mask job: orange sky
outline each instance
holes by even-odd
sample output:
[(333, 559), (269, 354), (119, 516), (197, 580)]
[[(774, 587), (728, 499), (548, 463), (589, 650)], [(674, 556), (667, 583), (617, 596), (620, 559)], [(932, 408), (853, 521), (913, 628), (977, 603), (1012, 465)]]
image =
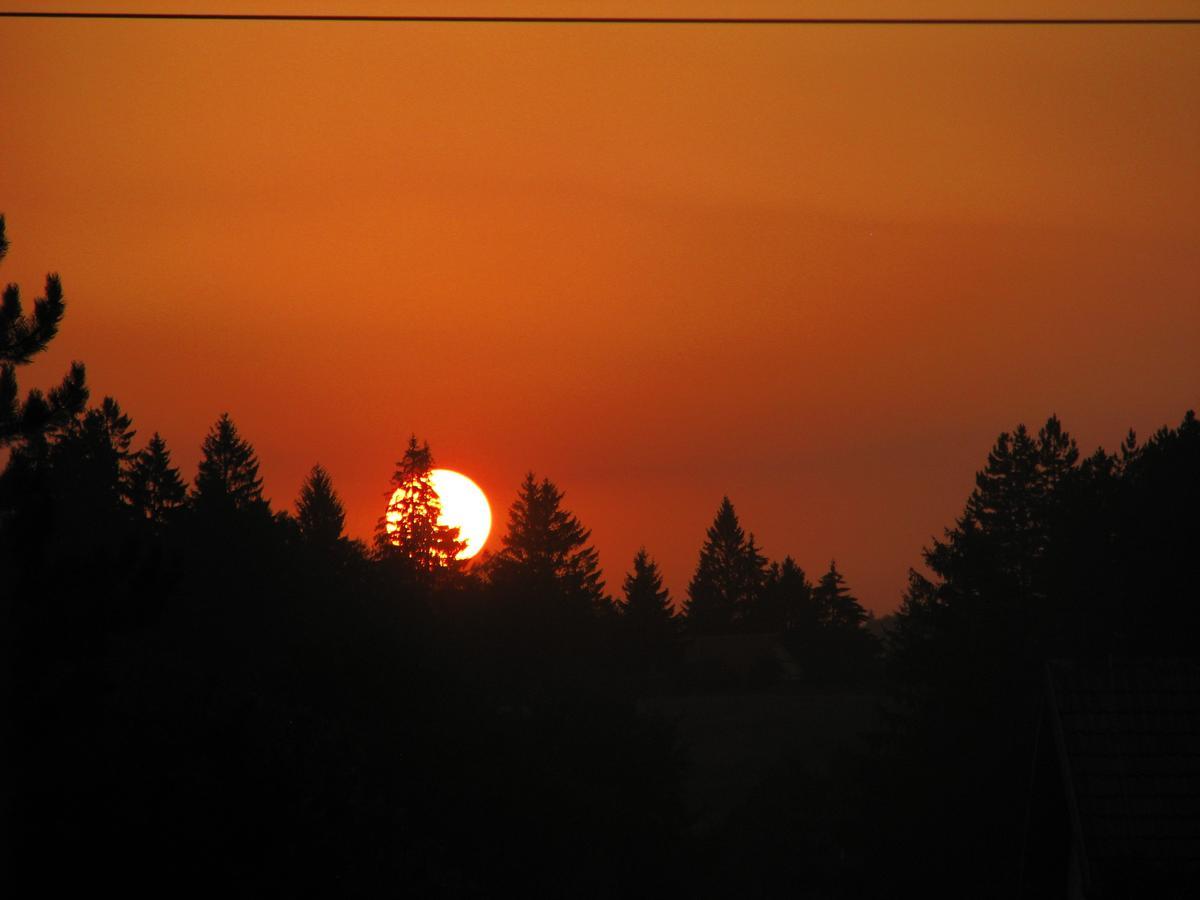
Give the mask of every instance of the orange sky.
[[(392, 466), (411, 431), (431, 441), (439, 464), (471, 474), (491, 497), (500, 524), (526, 469), (554, 478), (595, 538), (612, 589), (643, 542), (681, 595), (722, 493), (773, 558), (790, 553), (815, 576), (833, 556), (867, 606), (891, 610), (923, 545), (957, 515), (997, 431), (1058, 413), (1087, 450), (1178, 420), (1200, 391), (1200, 28), (1117, 29), (679, 28), (41, 22), (1, 20), (0, 29), (0, 201), (13, 245), (0, 277), (36, 294), (48, 269), (61, 272), (69, 304), (63, 331), (43, 360), (20, 374), (23, 389), (57, 380), (73, 357), (86, 361), (94, 396), (117, 396), (145, 437), (159, 429), (190, 478), (208, 425), (225, 409), (258, 450), (272, 502), (289, 507), (312, 462), (324, 463), (346, 501), (352, 533), (367, 536), (384, 502)], [(964, 13), (963, 4), (465, 4), (437, 5), (437, 12), (696, 13)], [(418, 4), (130, 2), (112, 8), (424, 12)], [(1030, 4), (1032, 14), (1198, 15), (1195, 3)], [(103, 8), (102, 4), (0, 2), (0, 9)], [(1012, 14), (1013, 4), (978, 4), (971, 12)]]

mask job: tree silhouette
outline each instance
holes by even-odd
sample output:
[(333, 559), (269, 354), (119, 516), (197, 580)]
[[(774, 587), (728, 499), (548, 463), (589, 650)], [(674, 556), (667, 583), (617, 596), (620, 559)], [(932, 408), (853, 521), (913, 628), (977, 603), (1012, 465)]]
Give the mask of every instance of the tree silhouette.
[(1016, 682), (1040, 690), (1040, 664), (1049, 655), (1156, 653), (1169, 644), (1179, 653), (1192, 652), (1178, 624), (1195, 616), (1194, 605), (1177, 606), (1191, 588), (1181, 574), (1180, 561), (1194, 552), (1195, 449), (1200, 442), (1200, 427), (1190, 411), (1177, 429), (1162, 429), (1141, 447), (1131, 431), (1113, 456), (1099, 450), (1081, 462), (1076, 444), (1053, 415), (1034, 436), (1024, 426), (998, 436), (957, 523), (923, 553), (931, 578), (915, 573), (890, 637), (894, 665), (904, 679), (929, 680), (953, 695), (963, 684), (1001, 682), (1009, 691)]
[(867, 622), (869, 617), (867, 612), (850, 592), (843, 575), (837, 570), (835, 561), (831, 561), (829, 570), (821, 578), (813, 590), (813, 602), (817, 609), (820, 620), (825, 627), (840, 632), (854, 632)]
[[(57, 333), (65, 311), (65, 303), (59, 276), (53, 273), (46, 276), (45, 296), (35, 300), (32, 315), (24, 316), (18, 285), (11, 283), (5, 287), (0, 305), (0, 448), (9, 444), (34, 444), (34, 455), (39, 455), (46, 432), (61, 427), (84, 411), (88, 397), (84, 365), (74, 362), (60, 385), (47, 396), (37, 389), (30, 390), (24, 402), (20, 402), (15, 367), (30, 363), (35, 356), (44, 350)], [(0, 262), (6, 257), (8, 248), (4, 216), (0, 214)]]
[(170, 453), (164, 440), (156, 431), (151, 438), (146, 447), (133, 458), (128, 477), (130, 502), (138, 515), (153, 525), (160, 527), (170, 522), (183, 508), (186, 501), (187, 489), (178, 469), (171, 465)]
[(393, 491), (386, 511), (376, 529), (376, 545), (378, 553), (385, 558), (402, 557), (408, 559), (417, 571), (425, 573), (457, 566), (457, 556), (465, 546), (465, 542), (459, 539), (459, 528), (438, 524), (441, 504), (430, 477), (434, 462), (428, 443), (419, 444), (413, 434), (403, 457), (397, 464), (392, 479)]
[(886, 631), (885, 640), (889, 666), (902, 680), (911, 684), (931, 684), (935, 679), (934, 670), (939, 664), (936, 652), (929, 652), (940, 637), (941, 620), (944, 612), (938, 585), (920, 572), (909, 568), (907, 584), (900, 606)]
[(62, 507), (98, 512), (112, 512), (122, 507), (128, 496), (126, 465), (131, 455), (129, 449), (134, 433), (130, 417), (123, 413), (118, 403), (112, 397), (105, 397), (100, 407), (88, 410), (82, 417), (68, 421), (49, 452), (54, 475), (55, 489)]
[(782, 563), (772, 563), (766, 573), (765, 583), (747, 624), (762, 631), (782, 632), (784, 643), (800, 663), (807, 678), (814, 683), (851, 683), (861, 681), (873, 675), (877, 666), (881, 648), (879, 639), (866, 627), (872, 618), (851, 593), (842, 574), (833, 562), (815, 587), (791, 557), (786, 557)]
[[(1026, 672), (1039, 639), (1037, 632), (1050, 626), (1051, 610), (1063, 596), (1063, 586), (1056, 586), (1057, 555), (1063, 546), (1108, 539), (1093, 534), (1102, 517), (1076, 517), (1068, 509), (1086, 510), (1111, 490), (1101, 485), (1117, 477), (1122, 462), (1101, 453), (1080, 470), (1078, 448), (1053, 415), (1035, 435), (1022, 425), (997, 437), (957, 523), (922, 553), (933, 580), (914, 572), (902, 607), (892, 627), (893, 660), (901, 670), (907, 667), (945, 681), (950, 691), (988, 679), (1003, 668)], [(939, 665), (931, 669), (923, 658), (910, 658), (903, 648), (917, 648), (922, 656), (935, 644), (944, 655)], [(1086, 558), (1075, 562), (1068, 579), (1076, 584), (1095, 566), (1096, 559)], [(1122, 448), (1123, 458), (1131, 464), (1138, 454), (1131, 435)], [(1024, 648), (1020, 660), (1010, 652), (1017, 641)], [(1070, 529), (1063, 529), (1064, 517), (1076, 519)], [(1039, 679), (1039, 672), (1028, 672), (1023, 677)], [(1086, 557), (1095, 550), (1079, 550)]]
[(651, 653), (669, 646), (680, 633), (680, 621), (672, 605), (668, 590), (663, 587), (662, 578), (657, 565), (642, 547), (635, 556), (632, 570), (626, 574), (623, 584), (624, 601), (618, 605), (626, 631), (640, 651)]
[(610, 605), (604, 593), (597, 551), (589, 543), (590, 533), (573, 514), (562, 508), (563, 495), (549, 479), (544, 478), (539, 483), (531, 471), (526, 476), (509, 511), (508, 529), (499, 552), (491, 564), (493, 580), (531, 592), (577, 609), (597, 612), (609, 609)]
[(807, 579), (804, 571), (791, 556), (786, 556), (782, 563), (772, 562), (767, 572), (765, 584), (759, 601), (752, 611), (750, 626), (758, 630), (770, 632), (795, 631), (811, 631), (819, 625), (820, 618), (813, 600), (813, 587)]
[(729, 498), (725, 496), (706, 535), (695, 574), (689, 583), (685, 614), (689, 630), (696, 633), (716, 633), (729, 630), (747, 619), (764, 586), (766, 577), (766, 561), (756, 546), (752, 535), (747, 538)]
[(321, 547), (333, 547), (343, 536), (345, 514), (343, 505), (332, 484), (332, 480), (322, 466), (316, 464), (312, 468), (301, 489), (297, 504), (297, 518), (302, 538), (311, 545)]
[[(908, 782), (927, 805), (921, 830), (952, 850), (947, 858), (979, 860), (997, 852), (979, 828), (963, 830), (952, 824), (970, 819), (989, 822), (993, 833), (1021, 833), (1024, 805), (1014, 806), (1011, 799), (1028, 791), (1029, 764), (1037, 738), (1036, 706), (1045, 689), (1045, 661), (1193, 652), (1197, 613), (1188, 593), (1194, 577), (1197, 454), (1172, 474), (1170, 488), (1157, 495), (1135, 485), (1149, 452), (1130, 434), (1113, 457), (1100, 450), (1081, 463), (1075, 443), (1053, 415), (1035, 434), (1022, 425), (998, 436), (957, 521), (922, 554), (929, 573), (911, 572), (903, 603), (886, 633), (902, 753), (920, 763)], [(947, 871), (945, 892), (954, 891), (965, 871)], [(1190, 511), (1172, 520), (1169, 507)]]
[(228, 519), (242, 515), (264, 515), (270, 510), (262, 494), (262, 480), (259, 476), (259, 462), (251, 445), (240, 436), (228, 413), (222, 413), (203, 441), (202, 456), (195, 481), (192, 502), (197, 513), (203, 517)]
[(820, 578), (816, 586), (807, 585), (798, 567), (780, 568), (778, 583), (767, 587), (786, 591), (791, 600), (789, 628), (785, 640), (810, 679), (819, 683), (855, 683), (874, 676), (881, 648), (879, 640), (866, 626), (872, 618), (851, 593), (841, 572), (832, 561), (829, 570)]
[(1035, 565), (1046, 551), (1052, 506), (1059, 498), (1056, 490), (1068, 476), (1079, 455), (1074, 440), (1063, 431), (1060, 421), (1053, 415), (1034, 437), (1021, 424), (1012, 435), (1002, 432), (989, 455), (986, 468), (976, 474), (976, 486), (967, 502), (965, 512), (956, 529), (947, 533), (947, 542), (934, 542), (929, 563), (935, 571), (952, 568), (957, 549), (982, 536), (988, 541), (996, 566), (993, 575), (1005, 584), (1005, 589), (1027, 599), (1033, 588)]

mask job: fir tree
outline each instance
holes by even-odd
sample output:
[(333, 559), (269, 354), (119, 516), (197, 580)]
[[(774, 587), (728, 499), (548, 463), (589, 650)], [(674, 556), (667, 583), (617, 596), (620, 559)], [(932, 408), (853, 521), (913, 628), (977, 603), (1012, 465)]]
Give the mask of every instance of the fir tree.
[(773, 562), (768, 570), (761, 598), (753, 611), (751, 623), (754, 628), (771, 632), (812, 630), (818, 623), (818, 617), (812, 597), (813, 589), (803, 570), (789, 555), (781, 563)]
[(240, 436), (228, 413), (222, 413), (202, 443), (202, 457), (198, 470), (192, 500), (197, 512), (202, 515), (226, 516), (247, 513), (263, 514), (268, 512), (268, 505), (262, 494), (262, 480), (259, 476), (259, 463), (251, 445)]
[(942, 661), (930, 649), (939, 636), (941, 621), (945, 612), (937, 585), (928, 578), (911, 568), (908, 573), (908, 581), (899, 610), (892, 618), (884, 639), (889, 665), (900, 677), (895, 689), (900, 690), (904, 685), (925, 684), (934, 682), (935, 669)]
[(146, 447), (134, 457), (129, 474), (129, 496), (132, 505), (137, 514), (155, 526), (161, 526), (169, 522), (184, 506), (186, 499), (186, 486), (177, 468), (171, 465), (170, 453), (164, 439), (156, 432), (151, 438)]
[(1123, 473), (1131, 466), (1136, 464), (1141, 452), (1138, 443), (1136, 432), (1131, 428), (1128, 432), (1119, 449), (1118, 466), (1117, 468), (1119, 472)]
[(82, 417), (69, 421), (50, 446), (49, 453), (53, 502), (61, 515), (59, 526), (77, 534), (81, 529), (114, 527), (117, 516), (123, 516), (128, 490), (126, 466), (130, 456), (129, 448), (134, 434), (131, 421), (112, 397), (105, 397), (100, 407), (88, 410)]
[[(15, 368), (31, 362), (33, 358), (44, 350), (57, 333), (65, 311), (65, 304), (61, 283), (57, 273), (46, 276), (44, 297), (36, 299), (32, 315), (24, 315), (18, 285), (9, 283), (4, 289), (0, 309), (0, 447), (15, 443), (26, 446), (38, 457), (45, 451), (45, 435), (62, 427), (83, 413), (88, 399), (84, 366), (79, 362), (72, 363), (61, 384), (47, 395), (36, 389), (30, 391), (24, 402), (20, 402)], [(4, 217), (0, 214), (0, 262), (6, 256), (8, 248)]]
[(590, 533), (573, 514), (562, 508), (563, 494), (548, 478), (538, 482), (531, 471), (522, 483), (517, 499), (510, 508), (507, 534), (491, 566), (493, 580), (541, 596), (554, 598), (580, 610), (605, 611), (612, 607), (604, 594), (597, 551), (589, 543)]
[(1047, 597), (1064, 592), (1063, 578), (1076, 585), (1095, 565), (1082, 559), (1067, 572), (1053, 562), (1063, 535), (1070, 533), (1069, 545), (1090, 539), (1091, 525), (1081, 520), (1068, 529), (1061, 528), (1062, 510), (1069, 501), (1083, 508), (1115, 490), (1115, 482), (1140, 456), (1135, 437), (1131, 432), (1115, 458), (1100, 452), (1080, 466), (1078, 448), (1053, 415), (1035, 435), (1022, 425), (997, 437), (957, 523), (922, 553), (933, 578), (911, 573), (909, 588), (888, 637), (894, 666), (905, 678), (938, 680), (951, 671), (946, 683), (952, 691), (981, 680), (1001, 668), (1019, 668), (1028, 662), (1009, 653), (1019, 639), (1026, 653), (1034, 648), (1038, 630), (1050, 621)]
[(343, 536), (345, 514), (343, 504), (333, 487), (331, 479), (325, 469), (318, 464), (313, 466), (301, 489), (297, 504), (297, 518), (301, 536), (310, 545), (322, 547), (333, 547)]
[(815, 630), (800, 628), (790, 633), (791, 643), (797, 650), (797, 657), (814, 680), (832, 682), (855, 682), (874, 674), (880, 651), (880, 641), (866, 626), (872, 617), (851, 593), (841, 572), (834, 562), (812, 590), (811, 605), (818, 621)]
[(412, 435), (403, 458), (397, 462), (392, 481), (392, 494), (385, 514), (377, 525), (376, 548), (381, 558), (400, 557), (409, 559), (418, 572), (429, 573), (439, 569), (457, 566), (457, 556), (466, 544), (459, 537), (459, 529), (437, 523), (442, 507), (429, 475), (435, 464), (428, 443), (419, 444), (416, 437)]
[(868, 621), (869, 615), (859, 602), (850, 592), (843, 575), (837, 570), (835, 562), (831, 561), (829, 571), (823, 575), (813, 590), (813, 600), (823, 627), (844, 633), (856, 631)]
[(668, 590), (663, 587), (662, 577), (654, 560), (649, 557), (645, 548), (641, 548), (634, 558), (632, 571), (626, 575), (623, 584), (624, 601), (619, 607), (626, 629), (636, 643), (647, 649), (668, 643), (679, 634), (679, 620), (672, 605)]
[(760, 596), (766, 577), (766, 561), (756, 546), (752, 535), (747, 539), (729, 498), (725, 497), (706, 536), (695, 574), (689, 584), (685, 613), (689, 630), (698, 633), (715, 633), (727, 631), (746, 620)]
[[(1022, 424), (1011, 434), (1002, 432), (988, 456), (986, 468), (976, 474), (976, 486), (955, 529), (947, 531), (947, 541), (935, 541), (925, 558), (931, 569), (947, 578), (961, 562), (968, 559), (973, 567), (987, 558), (990, 572), (975, 572), (989, 583), (989, 593), (1006, 596), (1009, 602), (1027, 603), (1041, 589), (1035, 584), (1038, 562), (1045, 554), (1055, 505), (1061, 500), (1058, 489), (1076, 465), (1079, 453), (1073, 439), (1063, 430), (1057, 417), (1051, 417), (1035, 437)], [(967, 548), (987, 544), (986, 554)]]

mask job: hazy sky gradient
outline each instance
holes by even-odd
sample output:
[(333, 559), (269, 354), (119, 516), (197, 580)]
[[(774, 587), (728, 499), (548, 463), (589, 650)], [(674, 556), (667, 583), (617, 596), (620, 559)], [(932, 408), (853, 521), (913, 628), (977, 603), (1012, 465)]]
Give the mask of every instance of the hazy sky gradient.
[[(7, 22), (0, 21), (0, 201), (13, 247), (0, 275), (33, 299), (49, 269), (61, 272), (69, 305), (63, 331), (43, 360), (21, 373), (22, 387), (49, 386), (75, 357), (86, 362), (95, 399), (110, 393), (133, 415), (141, 441), (159, 429), (190, 479), (206, 428), (225, 409), (257, 448), (274, 505), (289, 508), (310, 465), (324, 463), (346, 501), (352, 533), (369, 536), (410, 431), (430, 440), (439, 464), (471, 474), (491, 497), (499, 526), (527, 468), (555, 479), (595, 538), (612, 590), (643, 542), (681, 595), (723, 493), (772, 558), (790, 553), (815, 576), (835, 557), (859, 596), (877, 612), (892, 609), (922, 546), (956, 516), (998, 431), (1057, 412), (1087, 451), (1177, 420), (1200, 394), (1200, 29), (792, 29)], [(437, 12), (630, 12), (630, 4), (440, 4)], [(1032, 5), (1027, 13), (1197, 14), (1195, 4)], [(662, 4), (638, 13), (744, 14), (746, 4)], [(367, 12), (430, 12), (412, 3), (339, 5)], [(255, 10), (323, 11), (330, 4), (263, 2)], [(222, 8), (164, 1), (120, 8)], [(831, 12), (832, 6), (786, 4), (788, 14)], [(903, 14), (896, 5), (860, 4), (853, 11)], [(912, 4), (903, 11), (945, 13), (948, 4)]]

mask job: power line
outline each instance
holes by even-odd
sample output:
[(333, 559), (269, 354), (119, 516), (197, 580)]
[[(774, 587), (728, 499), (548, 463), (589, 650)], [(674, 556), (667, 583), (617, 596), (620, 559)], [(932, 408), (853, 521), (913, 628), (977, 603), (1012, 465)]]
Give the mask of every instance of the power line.
[(260, 22), (447, 24), (578, 25), (799, 26), (1200, 26), (1200, 18), (1018, 18), (850, 17), (671, 17), (619, 16), (510, 16), (298, 14), (236, 13), (180, 13), (0, 11), (0, 18), (79, 20)]

